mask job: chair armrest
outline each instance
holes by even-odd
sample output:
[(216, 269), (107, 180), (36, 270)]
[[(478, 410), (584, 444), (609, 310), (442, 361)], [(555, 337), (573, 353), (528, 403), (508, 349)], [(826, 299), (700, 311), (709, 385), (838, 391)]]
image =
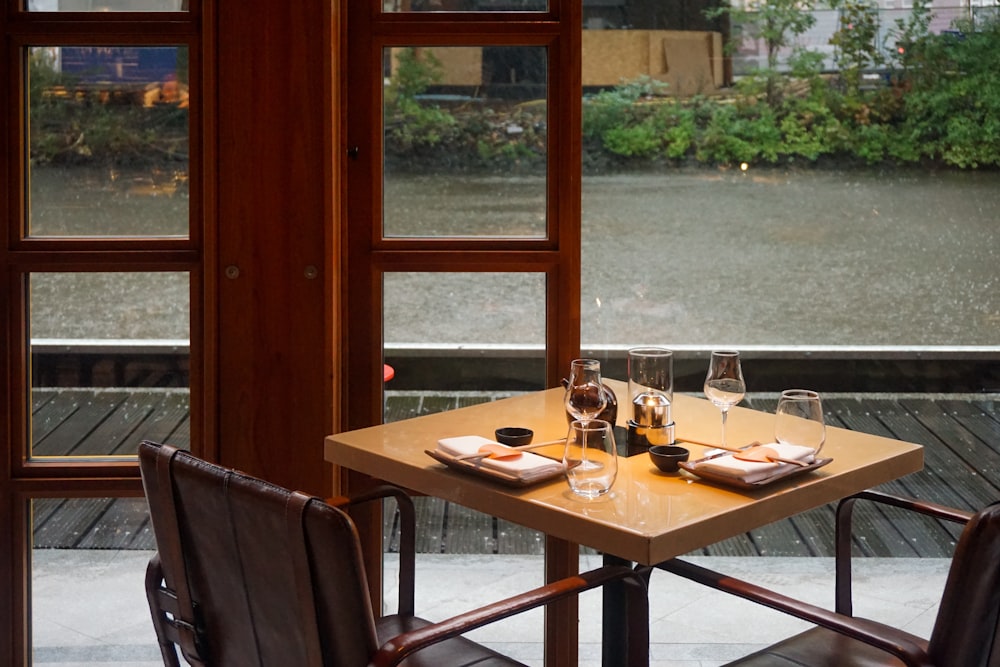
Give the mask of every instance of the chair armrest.
[(927, 653), (927, 641), (914, 635), (874, 621), (846, 616), (781, 594), (754, 584), (719, 573), (682, 560), (674, 559), (657, 565), (656, 567), (718, 590), (743, 598), (815, 624), (865, 643), (894, 655), (912, 667), (928, 667), (932, 664)]
[(848, 616), (853, 616), (851, 555), (853, 510), (856, 501), (863, 500), (894, 507), (940, 519), (962, 524), (968, 523), (974, 513), (954, 509), (942, 505), (888, 494), (876, 491), (868, 490), (847, 497), (841, 500), (836, 509), (835, 550), (835, 612)]
[(400, 516), (398, 606), (397, 614), (410, 616), (414, 615), (415, 605), (414, 593), (415, 587), (415, 507), (412, 499), (406, 491), (398, 487), (386, 484), (381, 484), (349, 497), (339, 496), (328, 500), (329, 504), (342, 508), (391, 497), (396, 501)]
[(629, 620), (629, 665), (648, 665), (648, 606), (646, 581), (641, 574), (626, 566), (606, 566), (554, 582), (532, 590), (421, 628), (404, 633), (388, 641), (378, 650), (369, 663), (370, 667), (389, 667), (397, 664), (409, 655), (423, 648), (494, 622), (615, 581), (625, 581), (628, 598)]

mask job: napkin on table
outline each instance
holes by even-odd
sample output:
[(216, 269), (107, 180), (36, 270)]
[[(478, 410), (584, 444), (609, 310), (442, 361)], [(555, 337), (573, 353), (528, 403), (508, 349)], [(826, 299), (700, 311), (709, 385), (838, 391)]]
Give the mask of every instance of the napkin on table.
[[(485, 457), (481, 459), (473, 459), (466, 461), (470, 464), (497, 471), (517, 478), (524, 481), (530, 481), (548, 476), (563, 471), (562, 463), (553, 459), (529, 452), (522, 452), (520, 457), (509, 459), (496, 459)], [(470, 435), (439, 439), (437, 450), (445, 454), (454, 457), (479, 453), (480, 448), (486, 444), (497, 444), (496, 441), (480, 436)]]
[[(731, 453), (697, 464), (697, 469), (742, 480), (747, 483), (753, 483), (761, 481), (795, 466), (793, 464), (777, 462), (760, 462), (737, 459)], [(774, 450), (780, 458), (794, 459), (809, 463), (815, 460), (813, 448), (802, 446), (773, 443), (763, 445)]]

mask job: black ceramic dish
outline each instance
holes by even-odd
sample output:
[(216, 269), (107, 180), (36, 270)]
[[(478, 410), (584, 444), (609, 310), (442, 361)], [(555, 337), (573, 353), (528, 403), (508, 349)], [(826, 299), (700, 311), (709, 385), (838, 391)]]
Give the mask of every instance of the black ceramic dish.
[(679, 469), (679, 464), (688, 460), (690, 453), (686, 448), (674, 445), (658, 445), (648, 448), (650, 458), (657, 468), (664, 472), (677, 472)]
[(520, 446), (530, 444), (533, 437), (533, 430), (521, 427), (504, 427), (496, 429), (495, 433), (495, 437), (498, 443), (510, 446)]

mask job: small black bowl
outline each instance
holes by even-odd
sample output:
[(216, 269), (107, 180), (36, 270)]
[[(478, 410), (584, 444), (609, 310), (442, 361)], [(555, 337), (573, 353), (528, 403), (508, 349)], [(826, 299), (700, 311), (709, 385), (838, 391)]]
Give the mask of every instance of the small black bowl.
[(497, 442), (510, 446), (518, 446), (530, 444), (533, 437), (533, 430), (521, 427), (504, 427), (496, 429), (495, 434)]
[(689, 460), (689, 450), (683, 447), (672, 445), (657, 445), (649, 448), (649, 456), (653, 463), (663, 472), (677, 472), (679, 468), (677, 464)]

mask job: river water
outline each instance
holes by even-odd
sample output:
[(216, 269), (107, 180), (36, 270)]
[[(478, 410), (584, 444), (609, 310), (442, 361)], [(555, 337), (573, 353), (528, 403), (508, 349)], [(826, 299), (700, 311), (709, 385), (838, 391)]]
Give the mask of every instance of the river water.
[[(752, 169), (593, 176), (583, 179), (582, 338), (585, 346), (645, 344), (716, 346), (724, 345), (913, 346), (997, 345), (1000, 341), (1000, 173), (907, 172)], [(541, 281), (494, 276), (480, 280), (467, 276), (410, 276), (389, 283), (386, 343), (420, 340), (460, 343), (486, 339), (537, 345), (544, 334)], [(406, 220), (413, 229), (452, 233), (495, 233), (499, 228), (529, 235), (541, 233), (544, 217), (540, 185), (519, 179), (459, 177), (436, 189), (430, 177), (395, 178), (389, 191), (389, 223)], [(489, 212), (477, 216), (486, 198)]]
[[(762, 345), (991, 346), (1000, 344), (1000, 172), (751, 169), (747, 171), (703, 169), (652, 174), (635, 173), (585, 177), (583, 204), (583, 294), (581, 330), (584, 345)], [(544, 279), (538, 274), (428, 274), (391, 273), (386, 280), (386, 344), (537, 345), (544, 341)], [(99, 274), (87, 280), (69, 274), (34, 276), (32, 326), (34, 337), (188, 338), (186, 275)], [(519, 176), (392, 176), (386, 188), (387, 228), (397, 234), (541, 236), (545, 231), (543, 183)], [(175, 234), (186, 209), (186, 188), (119, 186), (140, 181), (118, 175), (107, 185), (71, 186), (59, 173), (34, 173), (33, 208), (38, 232), (65, 233), (67, 228), (138, 234), (161, 228)]]

